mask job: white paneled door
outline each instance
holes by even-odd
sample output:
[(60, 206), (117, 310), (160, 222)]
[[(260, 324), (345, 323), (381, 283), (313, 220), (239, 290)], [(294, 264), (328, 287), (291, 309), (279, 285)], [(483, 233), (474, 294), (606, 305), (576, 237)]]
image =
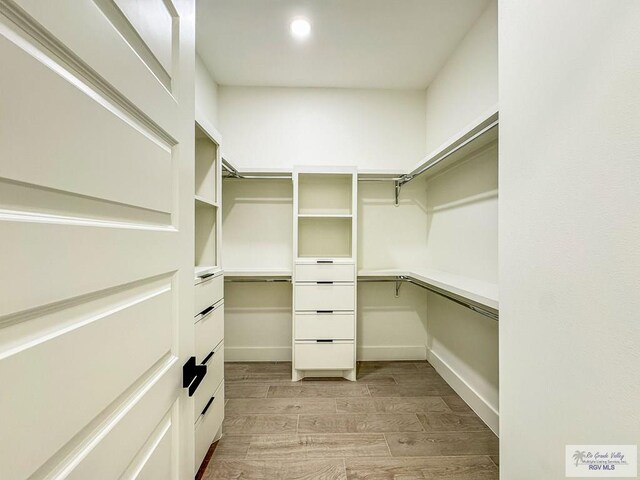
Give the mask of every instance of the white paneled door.
[(0, 479), (9, 480), (36, 478), (113, 479), (121, 478), (176, 479), (193, 478), (193, 401), (182, 387), (182, 366), (193, 353), (193, 127), (194, 9), (193, 0), (0, 0)]

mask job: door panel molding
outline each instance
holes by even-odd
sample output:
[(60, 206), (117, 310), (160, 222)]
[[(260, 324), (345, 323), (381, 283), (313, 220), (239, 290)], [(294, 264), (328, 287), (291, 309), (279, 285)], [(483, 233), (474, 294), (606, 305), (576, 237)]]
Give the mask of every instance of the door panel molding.
[(0, 13), (4, 18), (0, 23), (0, 33), (59, 74), (75, 77), (76, 85), (80, 81), (118, 107), (143, 128), (153, 133), (162, 143), (171, 147), (178, 143), (176, 139), (139, 108), (65, 45), (12, 0), (0, 0)]
[(176, 29), (178, 24), (175, 9), (169, 10), (164, 2), (157, 0), (157, 4), (163, 6), (169, 18), (169, 52), (158, 52), (160, 45), (154, 48), (143, 38), (144, 34), (140, 27), (136, 27), (133, 23), (141, 18), (131, 18), (132, 14), (128, 15), (122, 10), (128, 5), (122, 5), (122, 0), (93, 0), (103, 13), (142, 60), (169, 92), (172, 92), (171, 75), (175, 45)]
[(177, 357), (168, 352), (134, 384), (109, 405), (105, 410), (59, 450), (33, 474), (33, 479), (62, 479), (70, 475), (94, 450), (123, 420), (135, 407), (146, 399), (153, 397), (153, 389), (158, 385), (163, 390), (169, 389), (171, 391), (176, 379), (181, 375)]

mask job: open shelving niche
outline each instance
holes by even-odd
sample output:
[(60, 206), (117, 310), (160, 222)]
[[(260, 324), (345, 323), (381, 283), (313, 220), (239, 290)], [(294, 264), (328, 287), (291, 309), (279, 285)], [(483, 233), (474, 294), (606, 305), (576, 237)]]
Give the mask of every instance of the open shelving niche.
[(342, 173), (346, 170), (336, 167), (333, 173), (329, 167), (326, 172), (301, 172), (297, 174), (297, 201), (294, 225), (296, 236), (294, 257), (299, 261), (305, 259), (312, 260), (320, 258), (345, 259), (355, 259), (355, 254), (353, 246), (356, 233), (354, 229), (356, 224), (352, 215), (355, 209), (354, 186), (355, 171), (350, 173)]
[(203, 275), (221, 271), (220, 245), (221, 241), (221, 213), (220, 209), (221, 197), (220, 183), (222, 168), (220, 146), (220, 141), (216, 133), (209, 133), (196, 121), (195, 126), (195, 150), (194, 205), (195, 226), (194, 271), (196, 279)]

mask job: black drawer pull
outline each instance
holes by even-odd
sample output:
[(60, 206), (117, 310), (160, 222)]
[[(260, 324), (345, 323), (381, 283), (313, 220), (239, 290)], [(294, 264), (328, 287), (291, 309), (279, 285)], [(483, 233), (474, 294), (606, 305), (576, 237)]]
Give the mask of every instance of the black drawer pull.
[(202, 364), (207, 364), (207, 363), (211, 358), (214, 354), (216, 352), (212, 351), (203, 359)]
[(315, 282), (319, 285), (331, 285), (335, 282), (331, 281), (317, 281), (319, 282)]
[(195, 357), (190, 357), (183, 367), (183, 388), (188, 388), (189, 397), (193, 396), (198, 387), (206, 375), (207, 371), (207, 365), (197, 365)]
[(335, 312), (332, 310), (317, 310), (316, 313), (319, 314), (332, 314)]
[(215, 273), (204, 273), (206, 274), (199, 275), (199, 277), (198, 278), (202, 280), (209, 278), (215, 275)]
[(209, 401), (208, 401), (201, 414), (204, 415), (205, 415), (207, 411), (211, 405), (215, 398), (215, 397), (212, 396)]
[(316, 342), (319, 343), (331, 343), (334, 341), (331, 339), (317, 339)]
[(210, 312), (214, 310), (214, 306), (212, 305), (211, 305), (199, 313), (199, 315), (202, 315), (203, 317), (210, 313)]
[(334, 263), (333, 260), (317, 260), (317, 264), (332, 264)]

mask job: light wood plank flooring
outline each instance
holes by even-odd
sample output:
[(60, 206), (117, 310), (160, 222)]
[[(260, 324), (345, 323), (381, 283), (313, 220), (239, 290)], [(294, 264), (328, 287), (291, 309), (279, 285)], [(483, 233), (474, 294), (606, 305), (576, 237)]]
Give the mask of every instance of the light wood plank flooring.
[(225, 390), (227, 399), (222, 439), (218, 443), (203, 476), (205, 480), (221, 479), (290, 480), (314, 479), (329, 480), (425, 480), (498, 480), (498, 439), (427, 362), (359, 362), (357, 382), (335, 379), (308, 379), (295, 383), (291, 383), (291, 363), (225, 363)]

